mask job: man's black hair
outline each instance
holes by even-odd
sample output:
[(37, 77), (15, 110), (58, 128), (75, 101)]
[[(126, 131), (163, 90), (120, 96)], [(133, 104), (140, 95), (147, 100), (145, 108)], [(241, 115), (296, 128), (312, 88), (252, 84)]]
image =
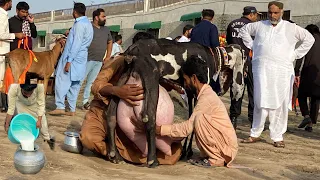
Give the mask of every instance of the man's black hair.
[(214, 10), (210, 9), (203, 9), (202, 13), (202, 17), (205, 18), (213, 19), (213, 18), (215, 14)]
[(5, 4), (10, 2), (12, 0), (0, 0), (0, 7), (6, 6), (5, 5)]
[(93, 12), (92, 16), (94, 21), (95, 17), (100, 16), (101, 12), (105, 12), (105, 10), (100, 8), (96, 9), (98, 10), (93, 11)]
[(204, 84), (207, 83), (208, 79), (208, 67), (206, 62), (202, 59), (195, 55), (191, 55), (182, 66), (181, 71), (182, 69), (182, 73), (186, 74), (187, 76), (192, 77), (192, 75), (196, 75), (199, 81)]
[(28, 4), (29, 3), (27, 3), (23, 1), (19, 2), (16, 6), (16, 9), (20, 11), (20, 10), (24, 10), (28, 11), (30, 8)]
[(120, 35), (116, 35), (115, 38), (115, 42), (116, 42), (122, 39), (122, 36)]
[(39, 78), (38, 74), (34, 73), (32, 73), (28, 72), (26, 75), (25, 84), (20, 84), (21, 89), (22, 89), (27, 92), (31, 92), (32, 91), (36, 88), (37, 88), (37, 84), (32, 84), (31, 81), (33, 79), (39, 79)]
[(73, 10), (77, 12), (79, 14), (83, 16), (85, 16), (86, 8), (86, 6), (82, 3), (74, 3), (74, 7)]
[(307, 25), (305, 29), (309, 31), (312, 35), (316, 34), (320, 35), (319, 27), (317, 25), (313, 24), (308, 24), (310, 25)]
[(185, 32), (190, 30), (195, 27), (191, 25), (187, 25), (185, 26), (184, 26), (183, 30), (183, 34), (185, 34)]

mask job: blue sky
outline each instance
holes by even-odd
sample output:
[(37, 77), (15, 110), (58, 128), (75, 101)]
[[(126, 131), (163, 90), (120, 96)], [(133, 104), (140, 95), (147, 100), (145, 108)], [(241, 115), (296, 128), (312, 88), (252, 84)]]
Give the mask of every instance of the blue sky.
[(72, 8), (73, 6), (73, 2), (81, 2), (85, 4), (86, 5), (96, 4), (103, 3), (119, 1), (121, 0), (12, 0), (13, 2), (13, 8), (9, 12), (9, 16), (12, 16), (16, 14), (16, 4), (20, 1), (24, 1), (28, 3), (30, 7), (29, 13), (35, 13), (48, 11), (60, 9)]

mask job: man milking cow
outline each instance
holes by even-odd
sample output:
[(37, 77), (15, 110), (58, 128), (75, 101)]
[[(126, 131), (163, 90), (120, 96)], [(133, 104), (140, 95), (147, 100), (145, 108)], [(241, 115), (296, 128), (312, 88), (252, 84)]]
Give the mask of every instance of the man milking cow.
[[(111, 141), (115, 139), (116, 148), (121, 157), (131, 162), (142, 163), (147, 160), (140, 151), (132, 151), (134, 148), (126, 136), (117, 128), (114, 138), (110, 138), (113, 133), (105, 135), (111, 131), (106, 132), (106, 126), (109, 128), (110, 119), (106, 118), (103, 111), (110, 105), (109, 102), (112, 95), (130, 102), (131, 105), (134, 100), (142, 100), (134, 96), (143, 94), (143, 92), (136, 92), (130, 95), (123, 96), (116, 91), (130, 93), (130, 88), (124, 88), (129, 85), (124, 85), (119, 87), (115, 86), (120, 77), (124, 68), (124, 57), (121, 55), (115, 58), (113, 62), (108, 63), (101, 71), (92, 88), (95, 100), (90, 104), (94, 106), (87, 114), (81, 130), (81, 140), (85, 147), (102, 155), (111, 157), (108, 151), (113, 149), (109, 146)], [(135, 36), (133, 39), (135, 43), (125, 52), (125, 56), (136, 56), (137, 61), (144, 59), (150, 62), (158, 62), (158, 66), (159, 70), (163, 76), (175, 81), (179, 83), (179, 76), (178, 72), (185, 61), (189, 57), (193, 54), (204, 58), (207, 66), (207, 84), (215, 72), (224, 74), (222, 72), (237, 66), (235, 76), (242, 74), (243, 64), (243, 55), (239, 46), (232, 46), (228, 47), (228, 52), (232, 58), (230, 58), (230, 66), (226, 67), (222, 58), (218, 55), (213, 56), (209, 49), (198, 44), (192, 43), (182, 44), (178, 46), (175, 42), (162, 39), (156, 40), (147, 38), (139, 43)], [(173, 164), (179, 159), (181, 152), (181, 146), (178, 142), (178, 147), (172, 144), (172, 156), (159, 155), (157, 150), (157, 158), (160, 164)], [(235, 95), (239, 98), (243, 92), (243, 77), (239, 76), (237, 81), (233, 82), (238, 83), (240, 92)], [(230, 77), (227, 76), (233, 73), (228, 73), (223, 76), (222, 84), (223, 88), (229, 88)], [(112, 162), (119, 162), (114, 157), (114, 151), (112, 155)], [(141, 76), (142, 80), (147, 76)], [(163, 58), (161, 54), (166, 54)], [(150, 101), (149, 99), (149, 103), (157, 103)], [(105, 140), (108, 136), (107, 144)], [(221, 51), (215, 50), (219, 53)], [(147, 57), (143, 58), (145, 54)], [(143, 35), (138, 33), (137, 35)], [(154, 68), (150, 66), (149, 68)]]
[(197, 103), (189, 120), (181, 123), (170, 125), (164, 125), (157, 127), (156, 133), (163, 136), (168, 136), (174, 138), (179, 138), (186, 137), (194, 131), (197, 145), (200, 151), (200, 159), (190, 159), (189, 162), (194, 165), (203, 167), (220, 166), (229, 166), (236, 156), (238, 149), (237, 137), (228, 115), (225, 105), (223, 103), (217, 95), (207, 83), (207, 77), (208, 70), (207, 65), (204, 60), (196, 56), (190, 56), (182, 66), (182, 71), (186, 89), (187, 89), (191, 92), (193, 96), (197, 97)]
[[(198, 161), (200, 160), (189, 161), (193, 164), (203, 166), (223, 166), (229, 164), (234, 158), (237, 152), (237, 145), (235, 132), (230, 121), (225, 107), (209, 85), (204, 85), (207, 81), (207, 73), (208, 69), (206, 64), (202, 59), (195, 57), (191, 57), (187, 59), (186, 68), (190, 70), (190, 67), (199, 67), (190, 72), (186, 72), (189, 78), (185, 80), (187, 87), (191, 87), (190, 90), (196, 94), (200, 98), (194, 114), (190, 120), (185, 122), (188, 126), (189, 132), (193, 131), (192, 122), (194, 121), (198, 122), (202, 118), (209, 120), (213, 118), (216, 124), (207, 124), (214, 129), (217, 128), (218, 130), (210, 132), (199, 126), (195, 126), (196, 132), (196, 138), (209, 133), (214, 133), (211, 139), (207, 143), (214, 145), (208, 147), (198, 143), (199, 149), (203, 150), (202, 157), (209, 157), (209, 161)], [(128, 84), (121, 86), (115, 86), (124, 70), (125, 56), (121, 56), (115, 57), (113, 61), (106, 63), (103, 67), (92, 87), (92, 91), (94, 95), (94, 99), (91, 103), (90, 108), (86, 115), (81, 129), (80, 140), (86, 148), (106, 157), (108, 156), (107, 148), (106, 135), (107, 124), (103, 114), (104, 109), (108, 106), (111, 96), (116, 96), (125, 101), (131, 106), (138, 106), (136, 102), (143, 99), (143, 88), (133, 84)], [(118, 126), (116, 129), (115, 143), (120, 156), (127, 161), (141, 164), (147, 161), (140, 150), (136, 148), (132, 142), (128, 138)], [(171, 157), (157, 150), (157, 159), (160, 164), (174, 164), (179, 160), (181, 153), (181, 145), (179, 142), (171, 144)], [(225, 141), (228, 147), (220, 153), (221, 149), (214, 147), (226, 147)], [(199, 70), (205, 70), (199, 75), (193, 74)], [(224, 138), (227, 140), (222, 142), (218, 140), (218, 138)], [(219, 132), (223, 132), (223, 137), (219, 136)], [(204, 103), (207, 99), (211, 99), (208, 103)], [(170, 131), (167, 126), (167, 132), (171, 132)], [(190, 86), (190, 79), (193, 80)], [(170, 134), (161, 134), (165, 136)], [(193, 88), (196, 86), (197, 90)], [(216, 104), (215, 107), (211, 105)], [(205, 125), (201, 123), (199, 125)]]

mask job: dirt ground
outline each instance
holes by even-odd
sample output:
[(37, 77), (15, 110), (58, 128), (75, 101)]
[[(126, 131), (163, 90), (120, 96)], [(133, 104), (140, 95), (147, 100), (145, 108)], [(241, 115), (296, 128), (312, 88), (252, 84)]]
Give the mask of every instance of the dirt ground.
[[(37, 143), (47, 158), (45, 167), (36, 175), (22, 175), (14, 169), (13, 158), (17, 145), (11, 143), (4, 132), (3, 125), (5, 114), (0, 114), (0, 148), (1, 152), (0, 159), (0, 179), (11, 180), (44, 179), (49, 180), (58, 179), (81, 180), (114, 179), (164, 179), (187, 180), (195, 179), (199, 180), (218, 179), (301, 179), (320, 179), (320, 133), (319, 126), (314, 128), (314, 132), (310, 133), (304, 131), (297, 128), (298, 123), (302, 120), (301, 116), (296, 117), (293, 112), (290, 112), (288, 130), (285, 136), (286, 148), (282, 149), (274, 148), (269, 137), (269, 129), (262, 133), (262, 137), (265, 141), (254, 144), (244, 144), (240, 143), (241, 139), (246, 138), (249, 134), (249, 124), (247, 118), (247, 101), (244, 100), (242, 116), (238, 118), (240, 122), (237, 132), (239, 143), (239, 152), (233, 164), (244, 168), (202, 168), (193, 166), (184, 161), (180, 161), (176, 165), (170, 166), (162, 166), (152, 169), (146, 167), (129, 164), (115, 165), (105, 160), (95, 156), (90, 151), (85, 151), (83, 155), (69, 153), (60, 149), (64, 139), (63, 133), (68, 130), (79, 130), (85, 114), (85, 111), (78, 109), (75, 117), (58, 117), (48, 116), (48, 120), (50, 132), (57, 137), (57, 145), (55, 151), (51, 151), (46, 143), (39, 137)], [(180, 121), (186, 118), (188, 112), (176, 101), (177, 94), (171, 93), (175, 103), (175, 121)], [(54, 109), (54, 96), (47, 96), (47, 111)], [(230, 104), (228, 95), (221, 98), (228, 109)], [(195, 146), (193, 151), (198, 152)]]

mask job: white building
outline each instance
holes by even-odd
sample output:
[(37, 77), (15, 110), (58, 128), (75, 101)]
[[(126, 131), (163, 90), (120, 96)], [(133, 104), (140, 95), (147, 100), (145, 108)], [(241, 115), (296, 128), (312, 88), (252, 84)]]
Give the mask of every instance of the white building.
[[(183, 27), (187, 24), (195, 24), (200, 21), (202, 9), (213, 9), (215, 12), (215, 23), (218, 27), (220, 32), (224, 32), (229, 22), (237, 18), (241, 17), (242, 11), (244, 6), (254, 6), (263, 14), (261, 18), (266, 18), (267, 5), (270, 0), (144, 0), (125, 0), (120, 2), (97, 5), (87, 7), (87, 16), (92, 19), (92, 12), (98, 8), (102, 8), (106, 11), (107, 17), (107, 24), (114, 35), (118, 33), (123, 35), (123, 45), (126, 49), (132, 42), (132, 37), (139, 31), (148, 31), (160, 38), (169, 36), (173, 38), (182, 34)], [(66, 29), (70, 28), (75, 20), (72, 17), (72, 9), (65, 9), (35, 14), (36, 24), (38, 32), (38, 37), (34, 42), (34, 50), (39, 51), (48, 49), (49, 42), (54, 34), (64, 33)], [(311, 23), (320, 25), (320, 0), (279, 0), (285, 4), (284, 8), (285, 12), (284, 19), (291, 19), (299, 25), (303, 27)]]

